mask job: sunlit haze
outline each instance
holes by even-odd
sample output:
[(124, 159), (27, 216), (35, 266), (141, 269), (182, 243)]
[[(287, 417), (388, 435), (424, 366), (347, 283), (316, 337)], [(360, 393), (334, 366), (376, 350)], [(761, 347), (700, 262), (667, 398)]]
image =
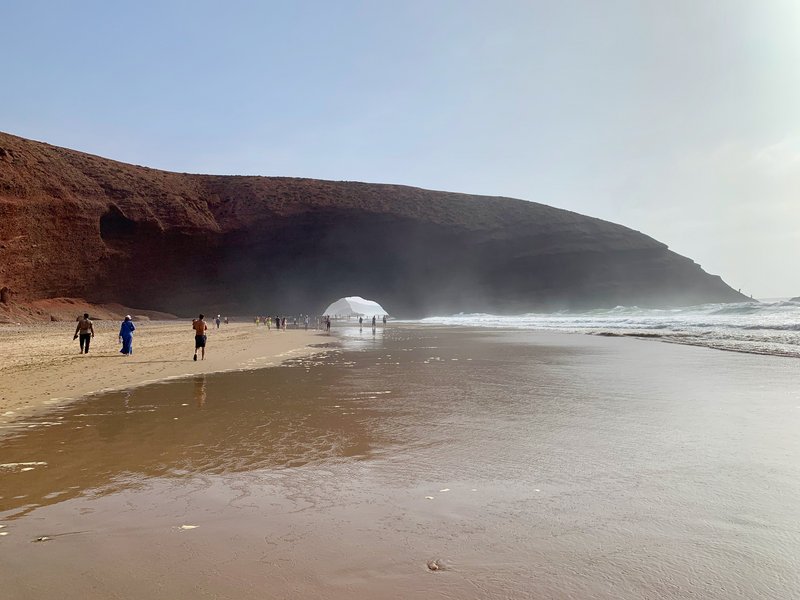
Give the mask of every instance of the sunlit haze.
[(0, 130), (118, 160), (175, 171), (303, 177), (393, 183), (462, 192), (523, 198), (621, 223), (668, 244), (746, 294), (767, 297), (800, 295), (800, 4), (792, 1), (751, 1), (473, 2), (469, 1), (341, 2), (29, 2), (4, 2), (0, 10), (3, 63)]

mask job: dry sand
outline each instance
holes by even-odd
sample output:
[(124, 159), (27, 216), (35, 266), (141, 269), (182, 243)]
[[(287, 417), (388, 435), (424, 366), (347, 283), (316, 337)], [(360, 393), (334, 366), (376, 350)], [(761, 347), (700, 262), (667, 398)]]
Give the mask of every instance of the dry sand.
[(278, 331), (249, 323), (222, 325), (219, 330), (209, 325), (206, 360), (193, 361), (194, 335), (189, 322), (139, 322), (134, 336), (133, 355), (128, 357), (119, 354), (118, 332), (119, 322), (97, 320), (94, 324), (96, 335), (91, 344), (90, 353), (86, 355), (79, 354), (78, 340), (72, 341), (75, 324), (66, 322), (16, 326), (3, 326), (0, 330), (0, 422), (14, 420), (98, 391), (132, 387), (160, 380), (206, 373), (260, 368), (275, 365), (287, 359), (306, 356), (320, 350), (310, 346), (330, 339), (316, 330)]

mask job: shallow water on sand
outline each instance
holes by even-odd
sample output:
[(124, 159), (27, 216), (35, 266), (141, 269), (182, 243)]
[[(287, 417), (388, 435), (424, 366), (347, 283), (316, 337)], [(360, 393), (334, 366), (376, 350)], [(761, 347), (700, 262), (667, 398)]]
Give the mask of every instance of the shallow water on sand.
[(93, 397), (17, 427), (0, 440), (0, 560), (0, 598), (40, 598), (55, 594), (62, 598), (301, 598), (787, 598), (800, 596), (800, 529), (796, 517), (800, 488), (800, 374), (796, 361), (618, 339), (523, 332), (420, 328), (341, 330), (342, 350), (262, 371), (212, 375)]

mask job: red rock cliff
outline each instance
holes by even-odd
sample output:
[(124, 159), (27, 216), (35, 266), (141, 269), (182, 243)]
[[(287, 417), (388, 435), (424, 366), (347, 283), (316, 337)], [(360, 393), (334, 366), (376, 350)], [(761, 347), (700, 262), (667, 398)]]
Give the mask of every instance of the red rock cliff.
[(392, 313), (414, 315), (463, 311), (513, 312), (556, 308), (625, 305), (653, 306), (741, 300), (742, 296), (686, 258), (669, 251), (664, 244), (622, 226), (532, 202), (425, 190), (402, 186), (287, 178), (190, 175), (139, 167), (0, 133), (0, 288), (9, 287), (20, 300), (80, 296), (95, 302), (113, 302), (175, 312), (220, 311), (231, 313), (318, 311), (335, 298), (355, 294), (380, 300)]

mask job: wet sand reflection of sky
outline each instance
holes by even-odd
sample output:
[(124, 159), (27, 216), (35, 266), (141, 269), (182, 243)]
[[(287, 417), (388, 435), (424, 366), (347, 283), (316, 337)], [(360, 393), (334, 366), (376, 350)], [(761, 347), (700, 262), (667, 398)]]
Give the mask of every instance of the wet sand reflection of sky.
[[(149, 478), (215, 474), (294, 467), (335, 457), (368, 457), (371, 440), (361, 421), (330, 407), (337, 403), (328, 385), (337, 377), (325, 358), (294, 360), (288, 366), (251, 372), (202, 376), (90, 397), (38, 420), (0, 441), (0, 453), (4, 464), (36, 462), (34, 466), (6, 467), (0, 475), (0, 514), (19, 516), (42, 506), (72, 498), (87, 492), (102, 494), (136, 485)], [(34, 462), (24, 457), (37, 456)]]

